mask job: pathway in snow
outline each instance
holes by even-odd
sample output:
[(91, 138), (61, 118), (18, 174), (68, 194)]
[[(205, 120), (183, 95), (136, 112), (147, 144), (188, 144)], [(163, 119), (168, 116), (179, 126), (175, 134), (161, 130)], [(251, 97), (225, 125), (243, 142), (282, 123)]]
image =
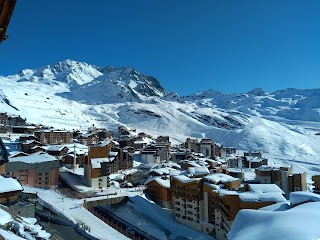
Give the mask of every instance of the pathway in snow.
[(98, 199), (126, 196), (134, 196), (142, 193), (139, 191), (133, 191), (124, 189), (114, 190), (117, 194), (106, 196), (101, 196), (92, 198), (82, 199), (75, 199), (67, 198), (59, 192), (52, 190), (46, 190), (36, 189), (39, 203), (52, 210), (57, 213), (61, 213), (69, 219), (75, 224), (77, 224), (80, 226), (84, 226), (87, 228), (86, 232), (91, 235), (99, 239), (113, 240), (129, 239), (105, 223), (83, 207), (84, 200), (89, 201), (100, 200)]

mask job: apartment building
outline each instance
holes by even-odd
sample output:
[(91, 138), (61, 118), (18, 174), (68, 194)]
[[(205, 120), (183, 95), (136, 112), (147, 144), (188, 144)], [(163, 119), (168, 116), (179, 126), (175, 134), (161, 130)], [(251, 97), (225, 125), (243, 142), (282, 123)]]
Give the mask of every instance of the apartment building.
[(239, 210), (244, 209), (256, 209), (286, 200), (283, 196), (284, 192), (279, 187), (274, 184), (250, 184), (245, 188), (241, 187), (241, 183), (240, 179), (221, 173), (210, 174), (202, 178), (192, 178), (180, 175), (171, 177), (170, 183), (173, 197), (173, 207), (176, 221), (198, 231), (204, 232), (221, 240), (227, 239), (230, 228)]
[(213, 159), (216, 157), (226, 157), (226, 153), (228, 152), (232, 152), (236, 149), (234, 148), (228, 148), (228, 150), (225, 150), (223, 146), (215, 142), (210, 138), (204, 138), (199, 141), (198, 143), (198, 139), (195, 139), (187, 138), (185, 144), (185, 148), (190, 150), (191, 152), (200, 153), (201, 153), (206, 157)]
[(46, 153), (37, 153), (26, 156), (14, 157), (9, 158), (9, 162), (7, 162), (5, 168), (5, 172), (7, 176), (17, 178), (22, 185), (32, 186), (32, 187), (55, 188), (59, 183), (59, 175), (60, 161), (54, 157)]
[(247, 168), (256, 168), (266, 165), (268, 165), (268, 160), (267, 158), (263, 158), (258, 156), (245, 156), (243, 160), (243, 161), (242, 165), (246, 167)]
[(170, 146), (171, 143), (169, 139), (169, 136), (158, 136), (156, 140), (156, 143), (162, 143), (169, 144)]
[(200, 153), (202, 153), (205, 157), (214, 158), (215, 156), (215, 151), (214, 147), (215, 145), (213, 141), (211, 140), (213, 139), (207, 138), (203, 138), (205, 139), (201, 139), (200, 144)]
[(200, 222), (204, 213), (203, 203), (202, 184), (202, 178), (190, 178), (186, 176), (180, 175), (175, 176), (170, 176), (170, 184), (173, 197), (172, 199), (173, 203), (173, 207), (176, 221), (185, 225), (197, 231), (201, 231), (201, 224)]
[(223, 146), (220, 144), (215, 142), (214, 145), (214, 152), (216, 157), (224, 157), (222, 158), (226, 157), (226, 153)]
[(68, 144), (72, 142), (73, 137), (73, 133), (69, 131), (59, 130), (40, 130), (42, 131), (38, 131), (34, 132), (35, 137), (39, 140), (41, 144), (61, 144), (65, 143)]
[(78, 138), (79, 143), (84, 145), (89, 146), (96, 144), (99, 142), (99, 136), (94, 133), (89, 133), (87, 134), (83, 134), (80, 136)]
[(224, 149), (226, 156), (235, 155), (237, 151), (238, 150), (234, 147), (224, 147)]
[(226, 157), (226, 164), (227, 164), (229, 168), (242, 168), (243, 164), (243, 158), (239, 156), (237, 156), (233, 155), (235, 156), (230, 156)]
[(0, 113), (0, 124), (5, 126), (9, 124), (9, 118), (8, 120), (9, 116), (6, 114), (8, 113)]
[(106, 188), (108, 184), (108, 179), (110, 167), (108, 166), (113, 165), (114, 157), (113, 159), (109, 159), (109, 155), (111, 147), (111, 143), (106, 141), (102, 143), (89, 147), (88, 156), (89, 157), (85, 159), (84, 170), (84, 176), (87, 181), (87, 183), (90, 187), (99, 188)]
[(98, 188), (103, 189), (101, 188), (106, 188), (109, 184), (108, 179), (109, 175), (118, 171), (118, 170), (122, 170), (127, 169), (132, 167), (132, 156), (127, 153), (123, 154), (122, 150), (118, 148), (112, 148), (114, 142), (108, 141), (103, 141), (93, 146), (89, 147), (88, 156), (85, 160), (84, 167), (84, 175), (87, 181), (87, 184), (91, 187)]
[(281, 188), (285, 193), (286, 197), (288, 197), (290, 192), (299, 191), (304, 191), (307, 189), (306, 182), (306, 173), (293, 173), (293, 169), (292, 166), (285, 166), (278, 168), (262, 165), (264, 166), (258, 167), (256, 170), (255, 168), (256, 178), (260, 183), (275, 184)]
[(149, 179), (148, 179), (145, 184), (147, 188), (146, 189), (145, 191), (153, 201), (159, 205), (164, 208), (172, 209), (172, 194), (170, 186), (170, 179), (165, 177), (153, 177)]
[(305, 172), (303, 173), (295, 173), (291, 175), (288, 176), (289, 188), (289, 192), (302, 191), (306, 191), (307, 189), (306, 178), (306, 174)]
[(165, 162), (169, 161), (170, 156), (169, 152), (170, 154), (170, 144), (162, 143), (158, 143), (154, 145), (157, 150), (157, 156), (159, 156), (160, 162)]
[(27, 140), (21, 143), (21, 150), (25, 153), (32, 153), (32, 148), (37, 146), (41, 146), (41, 143), (35, 140)]
[(187, 138), (185, 144), (185, 148), (188, 149), (192, 152), (196, 152), (196, 153), (200, 152), (200, 146), (198, 140), (199, 139), (195, 139)]
[(226, 169), (222, 169), (222, 173), (224, 173), (233, 177), (236, 178), (240, 179), (242, 181), (244, 178), (244, 171), (242, 169), (238, 168), (228, 168)]

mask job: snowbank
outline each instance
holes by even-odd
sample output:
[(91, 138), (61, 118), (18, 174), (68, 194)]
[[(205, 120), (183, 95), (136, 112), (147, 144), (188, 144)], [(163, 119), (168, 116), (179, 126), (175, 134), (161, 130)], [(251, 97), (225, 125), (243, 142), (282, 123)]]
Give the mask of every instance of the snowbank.
[(288, 209), (282, 205), (282, 208), (276, 208), (270, 211), (252, 210), (240, 210), (236, 217), (236, 218), (229, 233), (229, 240), (258, 240), (281, 240), (285, 239), (296, 240), (305, 240), (320, 239), (320, 233), (319, 223), (320, 213), (320, 202), (312, 202), (300, 205), (290, 209)]

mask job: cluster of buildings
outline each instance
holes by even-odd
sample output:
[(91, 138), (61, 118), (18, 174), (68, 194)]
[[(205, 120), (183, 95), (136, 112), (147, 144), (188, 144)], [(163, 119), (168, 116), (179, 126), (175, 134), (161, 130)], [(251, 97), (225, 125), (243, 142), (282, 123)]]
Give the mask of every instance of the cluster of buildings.
[[(107, 176), (120, 170), (131, 169), (133, 165), (133, 149), (127, 148), (121, 149), (119, 143), (110, 139), (110, 133), (105, 130), (99, 129), (93, 127), (85, 134), (78, 134), (72, 131), (49, 129), (35, 129), (31, 132), (22, 127), (23, 133), (19, 134), (19, 138), (15, 141), (4, 139), (4, 145), (1, 140), (0, 156), (1, 154), (0, 174), (3, 176), (18, 179), (21, 184), (26, 186), (48, 188), (56, 188), (59, 183), (59, 171), (62, 166), (73, 169), (80, 167), (84, 167), (85, 179), (89, 186), (97, 188), (104, 188), (108, 186)], [(11, 134), (7, 133), (8, 137)], [(79, 144), (81, 142), (86, 144)]]
[[(59, 183), (59, 172), (61, 165), (69, 168), (84, 167), (84, 178), (88, 186), (98, 189), (103, 189), (110, 186), (110, 174), (120, 171), (133, 168), (133, 161), (138, 160), (145, 166), (150, 176), (145, 182), (146, 192), (151, 199), (163, 207), (173, 209), (176, 221), (198, 231), (204, 232), (219, 239), (227, 239), (228, 233), (237, 214), (241, 209), (256, 209), (276, 203), (286, 201), (290, 193), (296, 191), (306, 191), (306, 173), (294, 173), (291, 166), (274, 167), (268, 166), (268, 159), (263, 157), (261, 152), (246, 152), (239, 156), (237, 149), (233, 147), (225, 147), (208, 138), (199, 140), (188, 138), (183, 145), (173, 147), (168, 136), (159, 136), (155, 139), (144, 133), (138, 133), (123, 126), (119, 127), (117, 132), (111, 132), (104, 129), (98, 129), (92, 126), (86, 134), (76, 131), (30, 128), (21, 127), (17, 128), (25, 134), (21, 134), (18, 142), (6, 142), (5, 146), (0, 140), (0, 174), (6, 178), (0, 178), (0, 186), (2, 181), (14, 181), (18, 183), (17, 187), (11, 182), (11, 192), (0, 188), (0, 203), (16, 201), (19, 192), (23, 190), (20, 184), (33, 187), (56, 188)], [(314, 192), (320, 192), (320, 176), (314, 176)], [(244, 169), (251, 169), (254, 173), (254, 178), (246, 179)], [(10, 149), (9, 157), (6, 148)]]
[[(186, 154), (178, 154), (179, 158), (174, 158), (181, 168), (179, 170), (171, 168), (167, 171), (157, 169), (158, 175), (154, 175), (147, 180), (146, 185), (147, 187), (146, 192), (152, 200), (163, 207), (173, 209), (176, 221), (185, 225), (198, 231), (205, 232), (217, 239), (227, 239), (232, 224), (238, 212), (242, 209), (258, 209), (275, 203), (287, 201), (290, 192), (307, 190), (306, 181), (306, 173), (293, 173), (292, 166), (284, 167), (272, 167), (268, 166), (268, 159), (264, 158), (261, 152), (245, 152), (242, 156), (236, 155), (236, 148), (225, 148), (209, 139), (198, 141), (194, 139), (186, 139), (185, 148), (180, 148), (177, 152), (183, 152)], [(255, 172), (255, 177), (250, 179), (245, 178), (243, 170), (248, 168)], [(318, 184), (320, 187), (320, 180)]]
[(26, 124), (26, 119), (21, 117), (20, 115), (9, 115), (6, 113), (2, 113), (4, 112), (0, 113), (0, 133), (4, 133), (8, 131), (14, 132), (14, 131), (17, 127), (18, 126), (25, 126)]

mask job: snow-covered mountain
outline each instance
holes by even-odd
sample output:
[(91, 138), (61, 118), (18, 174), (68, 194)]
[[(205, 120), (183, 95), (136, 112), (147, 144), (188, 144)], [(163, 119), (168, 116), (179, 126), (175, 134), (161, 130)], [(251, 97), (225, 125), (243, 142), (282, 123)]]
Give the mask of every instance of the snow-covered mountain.
[(15, 75), (7, 76), (0, 76), (0, 112), (6, 112), (26, 117), (29, 122), (40, 123), (56, 127), (69, 129), (86, 128), (92, 125), (114, 129), (120, 124), (124, 124), (130, 127), (156, 135), (168, 135), (175, 141), (184, 141), (186, 137), (209, 137), (226, 146), (234, 146), (242, 149), (259, 150), (276, 155), (284, 155), (291, 159), (308, 158), (315, 160), (319, 155), (320, 136), (316, 135), (320, 130), (319, 118), (320, 100), (320, 89), (301, 90), (295, 89), (289, 89), (268, 93), (260, 89), (255, 89), (245, 94), (235, 94), (227, 95), (211, 90), (182, 97), (175, 93), (168, 93), (155, 78), (141, 74), (131, 67), (106, 67), (102, 68), (81, 62), (68, 60), (36, 69), (26, 69)]
[(200, 104), (208, 104), (219, 108), (228, 109), (233, 109), (256, 116), (273, 117), (279, 117), (291, 120), (320, 121), (320, 89), (295, 89), (291, 88), (270, 93), (265, 92), (261, 89), (257, 88), (245, 94), (233, 94), (227, 95), (211, 90), (194, 94), (180, 99), (188, 101), (192, 100)]

